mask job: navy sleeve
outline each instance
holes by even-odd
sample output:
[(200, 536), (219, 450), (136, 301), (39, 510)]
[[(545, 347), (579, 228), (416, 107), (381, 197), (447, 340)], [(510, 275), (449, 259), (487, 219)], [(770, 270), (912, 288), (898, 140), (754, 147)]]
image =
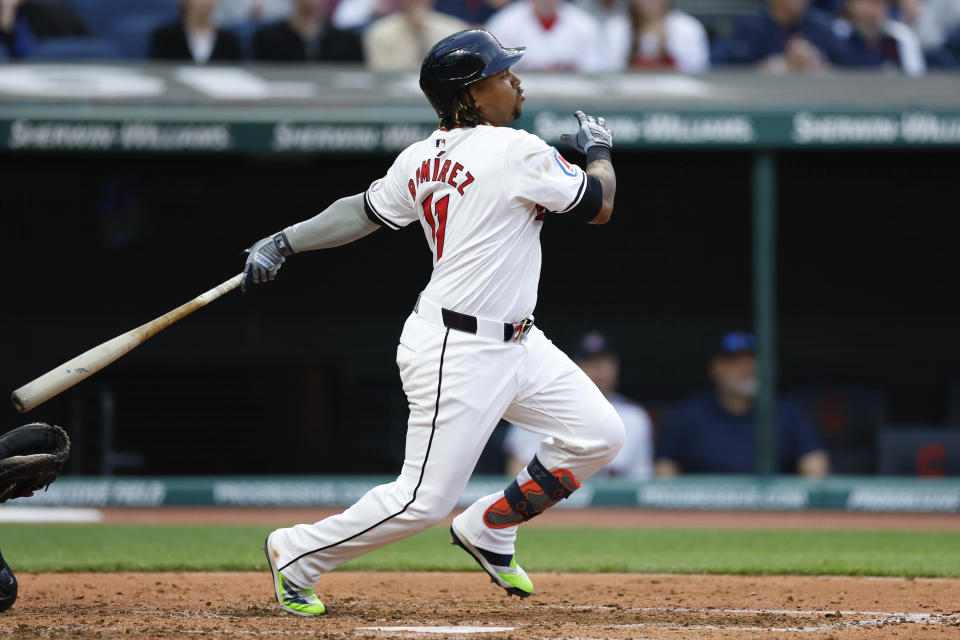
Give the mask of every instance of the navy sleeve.
[(758, 63), (770, 55), (768, 42), (769, 38), (762, 13), (742, 17), (736, 22), (731, 36), (718, 42), (712, 51), (712, 63), (717, 64), (747, 64)]
[(683, 455), (683, 444), (688, 421), (683, 405), (668, 413), (659, 429), (655, 443), (655, 459), (664, 458), (670, 459), (682, 465)]
[(804, 37), (819, 50), (830, 63), (837, 65), (850, 65), (865, 64), (862, 55), (858, 55), (857, 51), (848, 38), (842, 38), (835, 31), (832, 18), (821, 11), (811, 8), (804, 19), (801, 30)]
[(780, 409), (786, 433), (792, 446), (789, 452), (791, 458), (794, 462), (804, 455), (814, 451), (823, 449), (823, 445), (816, 428), (797, 406), (788, 401), (782, 401)]

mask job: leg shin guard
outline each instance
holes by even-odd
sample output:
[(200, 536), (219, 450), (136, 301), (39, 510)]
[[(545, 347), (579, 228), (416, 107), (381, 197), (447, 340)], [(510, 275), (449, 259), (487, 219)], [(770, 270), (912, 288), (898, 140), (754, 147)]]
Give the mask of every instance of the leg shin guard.
[(504, 497), (489, 507), (484, 514), (484, 523), (491, 528), (504, 528), (520, 524), (539, 514), (562, 499), (566, 498), (580, 486), (569, 471), (561, 469), (550, 473), (535, 456), (527, 468), (531, 480), (520, 486), (516, 480), (506, 489)]

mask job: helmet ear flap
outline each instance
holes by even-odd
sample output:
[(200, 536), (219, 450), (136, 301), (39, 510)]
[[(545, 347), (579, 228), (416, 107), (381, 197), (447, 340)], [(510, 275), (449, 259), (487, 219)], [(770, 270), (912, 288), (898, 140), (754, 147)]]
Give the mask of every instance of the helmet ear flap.
[(424, 90), (424, 93), (428, 100), (431, 106), (440, 118), (443, 119), (449, 117), (451, 108), (449, 106), (445, 108), (439, 104), (436, 96), (431, 92)]

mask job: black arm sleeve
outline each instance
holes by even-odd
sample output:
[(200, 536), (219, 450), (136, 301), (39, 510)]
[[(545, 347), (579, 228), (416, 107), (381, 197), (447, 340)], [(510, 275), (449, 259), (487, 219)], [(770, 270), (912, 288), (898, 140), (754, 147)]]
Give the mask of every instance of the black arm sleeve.
[(601, 210), (603, 202), (603, 190), (602, 185), (596, 177), (587, 174), (585, 191), (580, 201), (577, 205), (567, 212), (568, 215), (579, 221), (588, 223), (594, 219)]

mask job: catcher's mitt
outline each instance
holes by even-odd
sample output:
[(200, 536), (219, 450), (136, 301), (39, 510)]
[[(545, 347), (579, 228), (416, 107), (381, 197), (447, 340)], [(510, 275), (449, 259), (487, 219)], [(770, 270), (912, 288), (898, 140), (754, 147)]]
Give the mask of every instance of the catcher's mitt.
[(61, 427), (42, 423), (32, 423), (14, 429), (0, 436), (0, 503), (16, 498), (30, 495), (35, 491), (48, 486), (56, 479), (69, 454), (70, 442), (68, 435)]

